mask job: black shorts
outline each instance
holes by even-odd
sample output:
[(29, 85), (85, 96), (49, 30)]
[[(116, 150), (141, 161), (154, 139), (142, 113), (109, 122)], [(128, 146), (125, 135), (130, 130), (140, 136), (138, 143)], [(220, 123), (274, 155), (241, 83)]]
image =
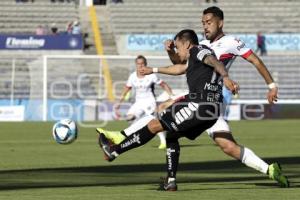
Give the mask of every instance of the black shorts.
[(159, 120), (165, 130), (169, 132), (167, 137), (186, 137), (189, 139), (193, 140), (197, 137), (203, 132), (209, 128), (214, 125), (218, 118), (220, 113), (220, 107), (218, 103), (204, 102), (195, 101), (195, 99), (191, 99), (188, 94), (182, 98), (169, 107), (163, 112), (159, 115)]

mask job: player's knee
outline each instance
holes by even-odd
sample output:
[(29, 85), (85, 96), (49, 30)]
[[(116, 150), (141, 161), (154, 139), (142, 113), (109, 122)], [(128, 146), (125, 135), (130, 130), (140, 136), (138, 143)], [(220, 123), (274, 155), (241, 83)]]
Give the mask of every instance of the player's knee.
[(148, 127), (151, 132), (155, 134), (161, 131), (163, 131), (163, 128), (160, 122), (158, 122), (160, 121), (156, 119), (152, 119), (148, 124)]

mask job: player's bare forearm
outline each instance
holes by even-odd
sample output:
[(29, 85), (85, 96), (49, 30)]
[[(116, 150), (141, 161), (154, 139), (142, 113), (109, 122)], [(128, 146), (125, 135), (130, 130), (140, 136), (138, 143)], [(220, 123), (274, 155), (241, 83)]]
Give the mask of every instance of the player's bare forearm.
[(247, 59), (247, 61), (253, 64), (264, 79), (266, 83), (267, 83), (270, 90), (269, 90), (267, 94), (267, 98), (269, 103), (272, 104), (277, 101), (278, 96), (277, 98), (278, 90), (277, 85), (275, 84), (273, 79), (270, 73), (265, 65), (261, 59), (254, 53), (252, 53)]
[(217, 73), (218, 73), (223, 77), (227, 77), (228, 75), (227, 71), (226, 70), (224, 65), (219, 61), (217, 59), (215, 56), (208, 56), (204, 59), (204, 63), (208, 65), (213, 67)]
[(153, 67), (152, 72), (157, 73), (172, 75), (178, 75), (185, 74), (187, 67), (187, 65), (185, 64), (178, 64), (174, 65), (165, 67), (154, 68)]
[(171, 61), (174, 65), (177, 64), (182, 64), (182, 62), (181, 62), (179, 57), (174, 50), (169, 50), (171, 51), (167, 51), (169, 57)]
[(247, 59), (247, 61), (253, 64), (256, 68), (260, 74), (264, 79), (267, 84), (273, 83), (274, 81), (270, 73), (265, 65), (261, 59), (254, 53), (252, 53)]
[(158, 67), (160, 68), (154, 67), (143, 67), (140, 69), (140, 73), (144, 75), (148, 75), (154, 73), (158, 73), (172, 75), (179, 75), (184, 74), (187, 67), (186, 64), (178, 64), (174, 65), (165, 67)]
[(163, 82), (160, 84), (163, 89), (167, 92), (169, 96), (173, 95), (172, 89), (171, 89), (167, 83)]
[(124, 101), (125, 97), (127, 94), (131, 89), (132, 88), (130, 88), (126, 86), (125, 86), (121, 95), (121, 97), (119, 101), (119, 103), (122, 103)]

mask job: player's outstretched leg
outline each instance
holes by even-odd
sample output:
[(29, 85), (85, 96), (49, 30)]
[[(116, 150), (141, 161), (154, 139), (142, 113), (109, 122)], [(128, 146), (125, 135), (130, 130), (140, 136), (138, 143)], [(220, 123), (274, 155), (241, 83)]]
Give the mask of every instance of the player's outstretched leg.
[(127, 137), (125, 136), (120, 132), (118, 131), (109, 131), (102, 128), (96, 128), (96, 130), (98, 134), (102, 134), (114, 144), (119, 144)]
[(158, 132), (163, 131), (163, 128), (158, 120), (152, 120), (145, 126), (131, 135), (129, 136), (119, 144), (113, 145), (109, 144), (109, 139), (102, 133), (100, 131), (98, 142), (104, 153), (105, 159), (109, 161), (110, 161), (114, 160), (117, 156), (131, 149), (136, 148), (143, 145), (152, 139)]
[(280, 165), (273, 164), (269, 165), (255, 154), (252, 150), (246, 147), (238, 145), (235, 141), (231, 133), (224, 133), (218, 132), (220, 133), (214, 133), (214, 138), (217, 145), (221, 148), (223, 152), (232, 157), (240, 161), (247, 166), (260, 172), (264, 174), (269, 174), (269, 177), (274, 180), (278, 182), (278, 184), (282, 187), (289, 187), (289, 183), (287, 177), (284, 176), (281, 171), (280, 167), (277, 167)]
[(123, 141), (129, 136), (131, 135), (145, 126), (153, 119), (155, 119), (155, 117), (151, 115), (149, 115), (140, 119), (133, 123), (127, 128), (122, 131), (109, 131), (102, 128), (98, 128), (95, 130), (99, 133), (103, 133), (107, 139), (109, 139), (112, 143), (116, 144), (120, 144)]

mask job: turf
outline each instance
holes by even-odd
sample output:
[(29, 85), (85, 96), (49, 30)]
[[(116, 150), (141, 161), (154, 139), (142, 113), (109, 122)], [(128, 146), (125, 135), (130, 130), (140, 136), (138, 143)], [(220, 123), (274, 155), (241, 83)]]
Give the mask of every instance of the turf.
[[(298, 127), (300, 120), (263, 120), (261, 121), (250, 121), (230, 122), (235, 137), (239, 143), (251, 148), (268, 162), (280, 161), (284, 171), (290, 178), (292, 188), (286, 189), (280, 188), (271, 180), (264, 175), (257, 172), (224, 155), (205, 133), (195, 141), (181, 140), (182, 147), (178, 177), (179, 192), (164, 192), (156, 190), (160, 181), (159, 177), (165, 176), (165, 160), (164, 151), (158, 150), (157, 146), (159, 142), (157, 138), (144, 146), (122, 155), (110, 164), (103, 160), (103, 156), (97, 144), (97, 136), (93, 128), (79, 127), (80, 134), (78, 139), (71, 145), (60, 145), (55, 143), (51, 134), (52, 123), (0, 123), (0, 199), (19, 199), (26, 200), (41, 199), (45, 200), (52, 199), (97, 199), (102, 200), (137, 199), (141, 200), (154, 199), (203, 199), (207, 200), (218, 199), (226, 200), (245, 199), (299, 199), (300, 193), (300, 136)], [(108, 124), (107, 128), (116, 130), (126, 127), (126, 122), (114, 122)]]

